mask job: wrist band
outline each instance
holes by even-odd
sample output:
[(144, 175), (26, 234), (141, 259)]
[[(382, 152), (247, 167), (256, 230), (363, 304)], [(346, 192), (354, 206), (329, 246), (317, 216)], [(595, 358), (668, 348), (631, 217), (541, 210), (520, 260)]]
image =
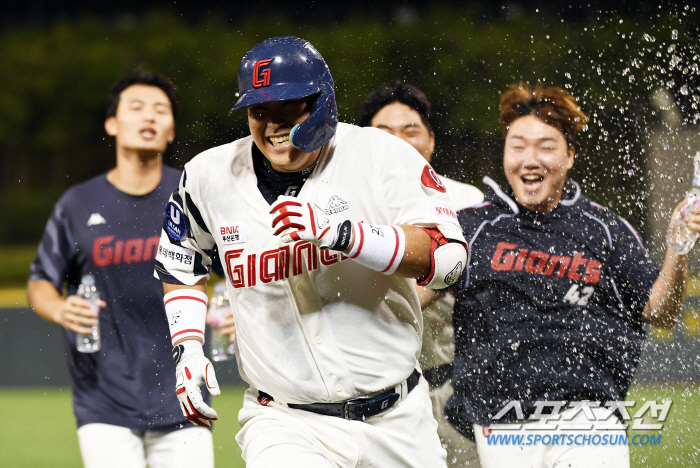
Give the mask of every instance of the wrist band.
[(353, 224), (350, 220), (346, 220), (338, 226), (338, 230), (336, 240), (334, 244), (329, 248), (332, 250), (343, 252), (348, 249), (351, 241), (352, 235), (352, 228)]
[(353, 246), (348, 256), (363, 265), (374, 270), (389, 275), (394, 273), (403, 259), (406, 241), (403, 229), (398, 226), (380, 226), (363, 223), (354, 223), (355, 239)]
[(208, 299), (206, 294), (194, 289), (179, 289), (166, 294), (164, 297), (165, 308), (169, 326), (173, 346), (184, 338), (192, 337), (201, 339), (203, 344)]

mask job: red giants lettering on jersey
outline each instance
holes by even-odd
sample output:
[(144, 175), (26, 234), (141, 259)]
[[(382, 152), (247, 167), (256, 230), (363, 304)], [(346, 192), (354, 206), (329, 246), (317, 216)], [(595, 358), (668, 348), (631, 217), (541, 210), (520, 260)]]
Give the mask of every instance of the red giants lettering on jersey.
[(260, 68), (261, 67), (269, 65), (275, 58), (270, 59), (266, 59), (255, 62), (253, 72), (253, 88), (259, 88), (265, 86), (270, 86), (271, 72), (269, 68), (261, 71)]
[(316, 270), (321, 266), (329, 266), (349, 258), (337, 252), (327, 249), (319, 250), (314, 244), (304, 241), (274, 249), (268, 250), (261, 253), (252, 253), (242, 257), (244, 249), (237, 249), (226, 252), (224, 256), (224, 260), (229, 280), (234, 288), (254, 287), (259, 283), (268, 283), (283, 280), (292, 276), (296, 276), (304, 272), (304, 263), (308, 271)]
[(160, 236), (156, 236), (147, 238), (139, 238), (129, 239), (125, 241), (121, 240), (114, 241), (114, 236), (102, 236), (96, 238), (93, 243), (93, 262), (96, 266), (101, 267), (114, 264), (150, 261), (155, 258), (160, 239)]
[(566, 256), (552, 255), (548, 253), (522, 248), (515, 244), (504, 242), (500, 242), (497, 246), (491, 264), (491, 268), (496, 271), (513, 271), (518, 272), (524, 269), (526, 273), (562, 278), (566, 277), (573, 281), (580, 281), (591, 284), (597, 284), (599, 280), (602, 266), (601, 262), (584, 258), (581, 253), (575, 253), (574, 257)]

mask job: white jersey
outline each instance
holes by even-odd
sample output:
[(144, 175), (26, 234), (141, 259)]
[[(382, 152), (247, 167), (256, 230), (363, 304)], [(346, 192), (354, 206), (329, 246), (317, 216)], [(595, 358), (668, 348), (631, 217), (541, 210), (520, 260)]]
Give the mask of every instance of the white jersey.
[[(163, 230), (155, 272), (162, 281), (191, 285), (208, 276), (213, 248), (217, 248), (227, 277), (227, 286), (237, 330), (235, 344), (240, 373), (253, 389), (264, 391), (283, 403), (335, 402), (382, 390), (406, 379), (416, 366), (421, 347), (422, 317), (412, 279), (375, 272), (331, 250), (320, 251), (307, 241), (284, 245), (273, 233), (270, 206), (259, 191), (252, 161), (252, 140), (250, 136), (199, 154), (186, 165), (182, 180), (171, 201), (181, 208), (185, 219), (183, 239), (174, 241)], [(314, 203), (336, 218), (382, 225), (409, 224), (424, 227), (437, 227), (448, 238), (464, 242), (463, 234), (441, 181), (412, 146), (380, 130), (339, 123), (334, 138), (324, 146), (315, 167), (298, 196)]]
[[(452, 294), (441, 294), (433, 302), (423, 309), (424, 328), (422, 349), (419, 363), (422, 369), (429, 369), (454, 362), (454, 332), (452, 324), (452, 316), (455, 300)], [(456, 211), (481, 203), (484, 199), (483, 192), (474, 186), (453, 180), (440, 175), (440, 178), (446, 187), (451, 204)]]

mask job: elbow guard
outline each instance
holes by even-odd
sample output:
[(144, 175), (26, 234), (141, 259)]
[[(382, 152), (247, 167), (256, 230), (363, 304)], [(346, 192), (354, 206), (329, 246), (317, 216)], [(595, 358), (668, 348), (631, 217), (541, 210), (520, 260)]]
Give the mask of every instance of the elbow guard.
[(432, 289), (443, 289), (448, 287), (455, 283), (460, 276), (466, 265), (468, 249), (466, 245), (459, 242), (449, 242), (438, 230), (434, 229), (424, 229), (432, 238), (430, 253), (431, 255), (431, 270), (428, 276), (418, 280), (418, 285)]

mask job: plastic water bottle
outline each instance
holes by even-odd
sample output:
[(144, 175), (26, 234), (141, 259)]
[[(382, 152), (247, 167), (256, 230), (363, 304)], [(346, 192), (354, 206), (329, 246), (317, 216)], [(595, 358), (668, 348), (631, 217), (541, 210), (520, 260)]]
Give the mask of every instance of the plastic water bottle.
[(228, 336), (221, 334), (218, 330), (224, 319), (230, 312), (230, 305), (225, 283), (217, 283), (214, 287), (214, 293), (209, 302), (209, 307), (210, 321), (211, 325), (209, 339), (212, 361), (223, 361), (231, 359), (234, 354), (233, 344), (229, 342)]
[(694, 176), (691, 190), (687, 193), (686, 198), (687, 203), (674, 216), (670, 223), (668, 237), (668, 243), (678, 254), (685, 255), (691, 250), (698, 237), (698, 233), (687, 230), (685, 219), (688, 211), (696, 202), (700, 200), (700, 152), (697, 152), (694, 158)]
[[(82, 277), (81, 283), (79, 286), (77, 295), (82, 298), (88, 301), (90, 305), (90, 309), (94, 311), (99, 317), (100, 301), (100, 297), (95, 285), (95, 280), (93, 275), (87, 274)], [(99, 323), (91, 327), (93, 332), (87, 334), (76, 334), (76, 347), (79, 352), (88, 353), (93, 353), (99, 351), (101, 347), (101, 342)]]

